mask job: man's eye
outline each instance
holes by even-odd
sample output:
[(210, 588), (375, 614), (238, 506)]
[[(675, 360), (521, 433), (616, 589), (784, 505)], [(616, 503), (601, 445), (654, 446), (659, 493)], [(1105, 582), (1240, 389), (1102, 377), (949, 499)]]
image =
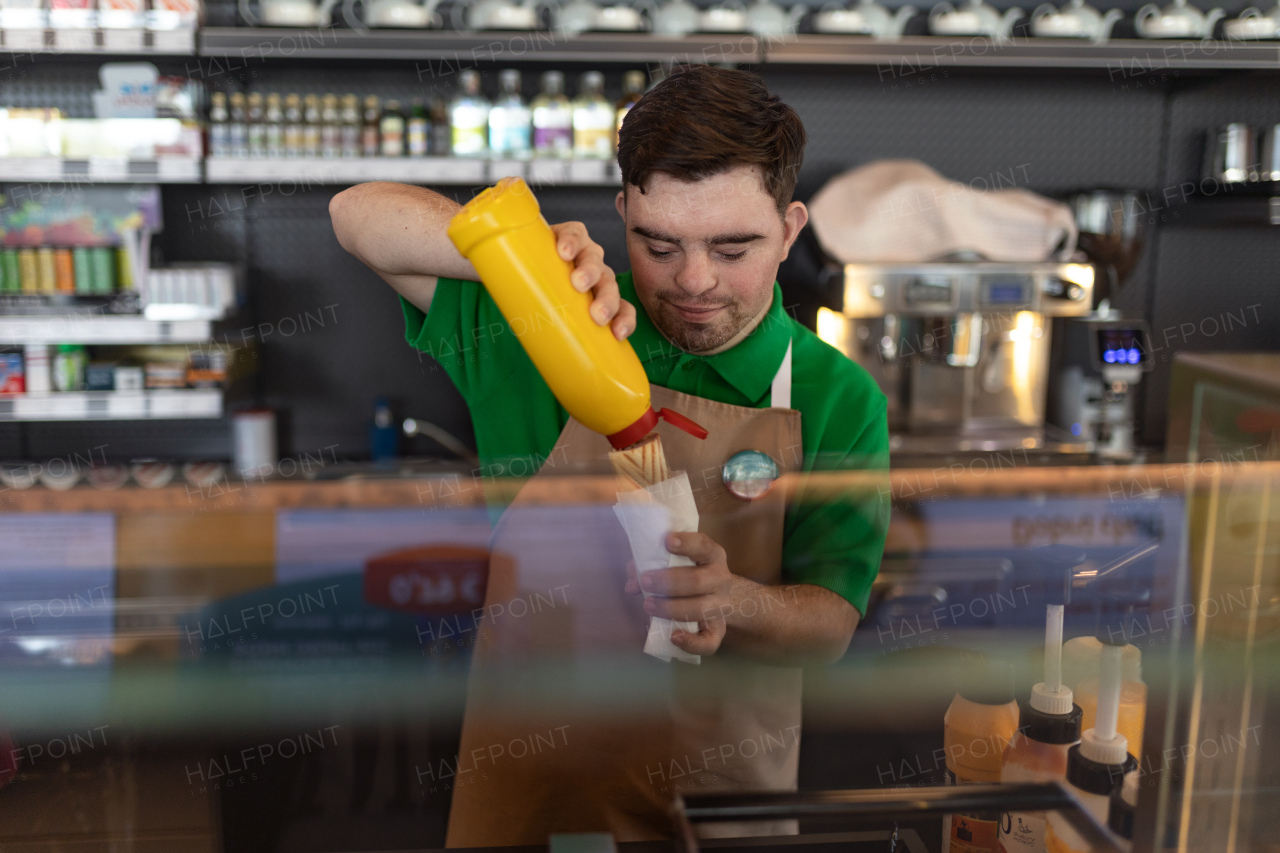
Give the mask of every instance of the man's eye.
[(730, 261), (735, 261), (745, 257), (746, 251), (744, 250), (736, 253), (721, 253), (721, 257), (725, 260)]
[(649, 247), (648, 252), (653, 259), (664, 259), (674, 254), (670, 251), (662, 251)]

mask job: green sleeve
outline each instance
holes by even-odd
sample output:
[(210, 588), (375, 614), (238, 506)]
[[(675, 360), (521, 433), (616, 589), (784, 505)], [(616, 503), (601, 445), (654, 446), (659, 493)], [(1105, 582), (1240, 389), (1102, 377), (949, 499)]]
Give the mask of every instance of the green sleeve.
[(485, 395), (510, 375), (515, 366), (527, 362), (527, 357), (503, 316), (483, 286), (477, 282), (440, 278), (428, 314), (401, 297), (401, 302), (406, 324), (406, 339), (410, 345), (437, 360), (468, 402)]
[[(887, 534), (890, 504), (887, 480), (864, 488), (850, 489), (841, 495), (807, 499), (802, 487), (790, 509), (783, 555), (783, 574), (787, 582), (819, 585), (841, 595), (865, 615), (872, 585), (878, 573)], [(855, 435), (844, 453), (826, 451), (814, 462), (813, 471), (888, 470), (889, 442), (885, 400), (880, 395), (878, 406), (872, 409), (860, 432)]]

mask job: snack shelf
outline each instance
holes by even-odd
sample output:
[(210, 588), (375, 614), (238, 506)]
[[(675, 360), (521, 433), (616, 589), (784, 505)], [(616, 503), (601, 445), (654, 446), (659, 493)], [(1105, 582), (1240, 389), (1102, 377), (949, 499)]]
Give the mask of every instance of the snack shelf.
[(0, 28), (1, 51), (13, 53), (46, 53), (64, 55), (169, 55), (192, 56), (196, 54), (196, 30), (188, 28), (170, 30), (78, 28), (46, 28)]
[(438, 185), (477, 185), (491, 182), (510, 175), (523, 177), (535, 186), (560, 185), (620, 185), (621, 177), (616, 164), (610, 160), (507, 160), (453, 157), (353, 158), (248, 158), (210, 157), (205, 162), (207, 183), (294, 182), (300, 185), (346, 184), (382, 180)]
[(201, 158), (180, 156), (145, 159), (134, 159), (107, 157), (84, 159), (72, 159), (56, 157), (0, 157), (0, 181), (33, 181), (143, 183), (200, 183), (202, 175)]
[(223, 413), (223, 391), (219, 389), (158, 389), (142, 391), (63, 392), (32, 394), (0, 395), (0, 421), (71, 421), (220, 418)]
[(0, 345), (57, 344), (70, 343), (94, 345), (125, 345), (166, 343), (185, 344), (204, 343), (211, 339), (212, 323), (206, 320), (160, 321), (146, 319), (140, 316), (94, 316), (76, 315), (28, 316), (0, 315)]

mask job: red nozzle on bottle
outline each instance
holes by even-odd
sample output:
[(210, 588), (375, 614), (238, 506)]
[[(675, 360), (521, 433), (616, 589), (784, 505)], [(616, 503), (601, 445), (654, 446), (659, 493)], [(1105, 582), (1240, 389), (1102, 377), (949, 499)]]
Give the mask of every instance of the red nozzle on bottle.
[(640, 419), (624, 429), (607, 437), (615, 450), (622, 450), (644, 439), (656, 426), (660, 418), (665, 420), (677, 428), (699, 439), (706, 439), (708, 431), (692, 420), (672, 410), (664, 408), (656, 412), (651, 408)]

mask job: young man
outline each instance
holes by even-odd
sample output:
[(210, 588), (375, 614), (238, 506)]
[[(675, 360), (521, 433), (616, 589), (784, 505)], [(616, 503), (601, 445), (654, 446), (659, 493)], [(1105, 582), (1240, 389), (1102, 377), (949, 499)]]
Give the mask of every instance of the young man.
[[(700, 668), (674, 663), (671, 714), (660, 723), (631, 721), (625, 738), (596, 721), (564, 726), (565, 751), (476, 769), (484, 784), (455, 789), (448, 845), (544, 844), (548, 832), (608, 830), (621, 841), (665, 837), (670, 831), (665, 804), (682, 783), (673, 778), (675, 765), (703, 774), (698, 791), (795, 788), (798, 753), (800, 666), (836, 661), (845, 652), (879, 566), (888, 508), (878, 495), (785, 505), (781, 488), (758, 496), (735, 486), (735, 471), (782, 473), (886, 467), (888, 451), (885, 399), (867, 373), (787, 315), (774, 278), (808, 218), (804, 204), (791, 200), (806, 144), (801, 120), (751, 73), (693, 66), (666, 77), (630, 111), (620, 132), (618, 159), (625, 183), (615, 202), (624, 223), (632, 271), (616, 277), (580, 222), (552, 226), (576, 288), (593, 294), (591, 314), (633, 345), (648, 374), (656, 402), (688, 415), (711, 431), (706, 443), (664, 432), (672, 469), (689, 471), (700, 515), (699, 532), (670, 536), (665, 547), (694, 564), (645, 574), (642, 586), (616, 569), (555, 567), (591, 605), (581, 610), (596, 649), (617, 633), (619, 649), (639, 649), (646, 615), (698, 623), (698, 632), (676, 631), (670, 639), (687, 653), (704, 656)], [(556, 464), (569, 471), (604, 459), (608, 443), (571, 420), (550, 393), (467, 262), (449, 242), (445, 228), (459, 205), (428, 190), (392, 184), (365, 184), (336, 195), (330, 207), (338, 240), (401, 294), (410, 344), (436, 355), (469, 403), (482, 463), (518, 473)], [(489, 648), (475, 652), (460, 759), (534, 728), (517, 687), (517, 669), (482, 683), (479, 661), (529, 661), (529, 634), (508, 643), (495, 623)], [(520, 589), (520, 578), (490, 578), (490, 588)], [(533, 552), (505, 543), (518, 560)], [(575, 653), (571, 641), (556, 653)]]

